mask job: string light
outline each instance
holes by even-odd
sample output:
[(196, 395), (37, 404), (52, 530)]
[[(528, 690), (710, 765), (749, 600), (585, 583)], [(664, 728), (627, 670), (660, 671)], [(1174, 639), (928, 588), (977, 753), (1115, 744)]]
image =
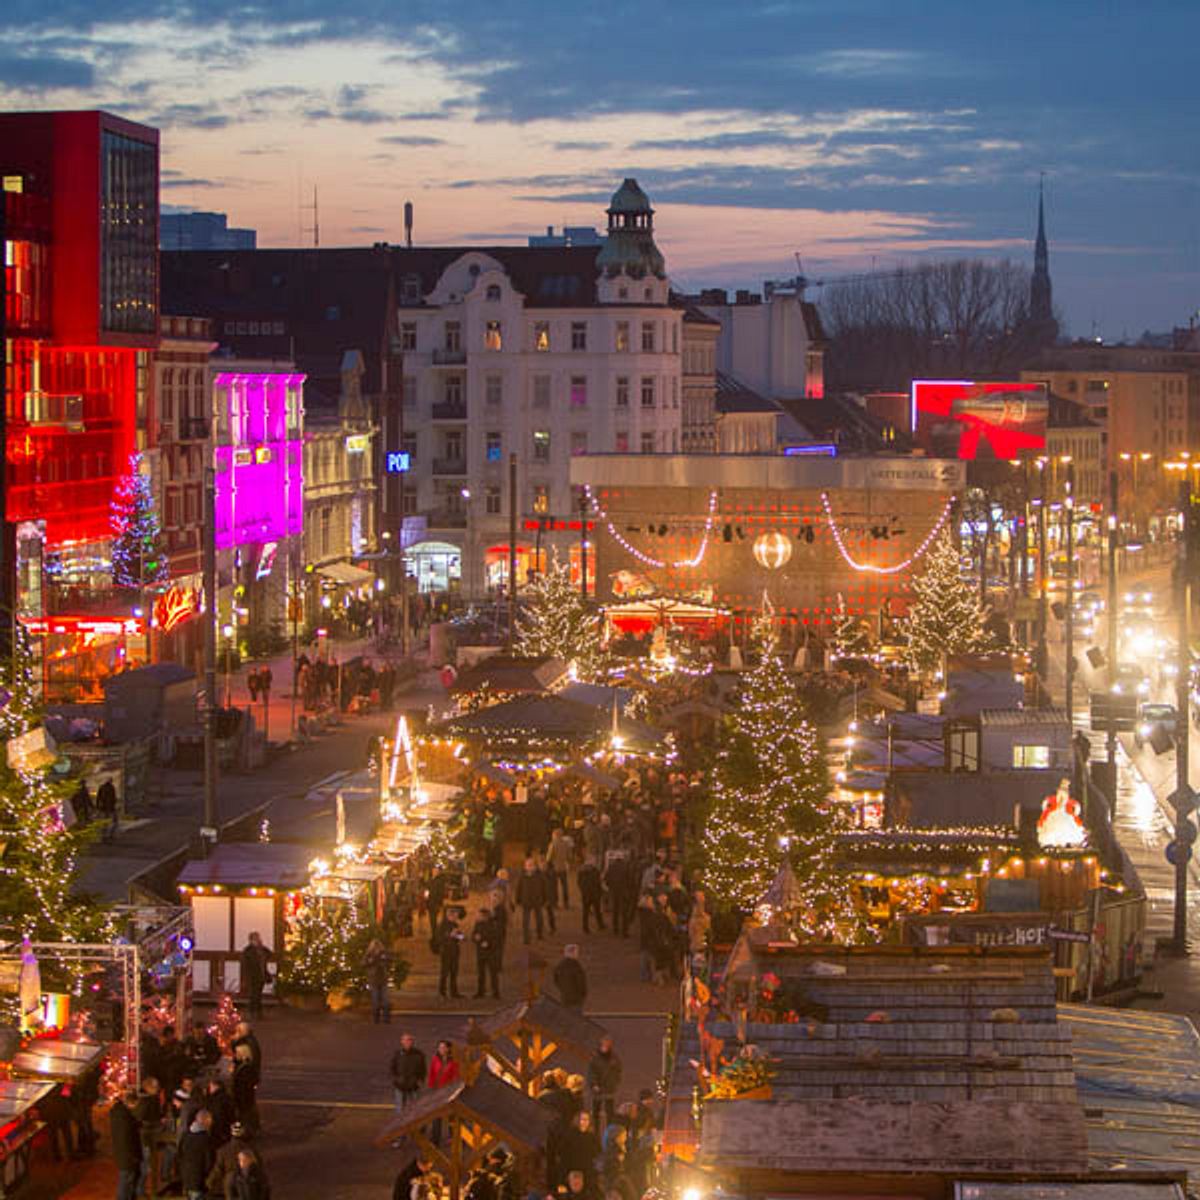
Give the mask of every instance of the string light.
[(595, 497), (589, 485), (585, 485), (585, 491), (590, 507), (598, 518), (603, 521), (610, 536), (625, 550), (643, 564), (655, 568), (671, 568), (690, 569), (699, 566), (705, 557), (715, 519), (718, 500), (718, 493), (716, 489), (711, 490), (702, 538), (698, 549), (692, 557), (669, 562), (658, 559), (646, 554), (630, 543), (616, 528), (603, 508)]
[(847, 548), (833, 513), (828, 493), (822, 492), (821, 499), (827, 523), (836, 545), (843, 559), (854, 571), (883, 575), (895, 574), (906, 570), (922, 556), (933, 542), (950, 516), (955, 499), (952, 495), (947, 501), (937, 521), (914, 551), (909, 556), (898, 563), (886, 567), (858, 562), (851, 554)]

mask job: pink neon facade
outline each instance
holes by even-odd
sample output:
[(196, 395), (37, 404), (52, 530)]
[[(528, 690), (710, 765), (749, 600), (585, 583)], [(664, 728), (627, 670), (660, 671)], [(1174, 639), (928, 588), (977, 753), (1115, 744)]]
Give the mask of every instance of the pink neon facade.
[(214, 378), (217, 424), (217, 443), (214, 450), (216, 501), (215, 545), (224, 548), (279, 540), (303, 532), (303, 374), (268, 372), (218, 372)]

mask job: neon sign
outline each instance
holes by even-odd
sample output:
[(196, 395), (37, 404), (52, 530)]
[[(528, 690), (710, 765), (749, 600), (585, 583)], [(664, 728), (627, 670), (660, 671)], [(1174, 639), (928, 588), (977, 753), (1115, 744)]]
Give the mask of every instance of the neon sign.
[(387, 452), (385, 463), (387, 473), (403, 473), (408, 472), (410, 468), (411, 456), (408, 452)]

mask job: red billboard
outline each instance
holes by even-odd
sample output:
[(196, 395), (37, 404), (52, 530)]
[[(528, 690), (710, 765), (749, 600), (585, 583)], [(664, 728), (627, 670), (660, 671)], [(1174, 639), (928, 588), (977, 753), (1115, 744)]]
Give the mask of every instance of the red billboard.
[(913, 380), (911, 396), (913, 430), (918, 444), (940, 457), (1014, 459), (1029, 451), (1044, 451), (1048, 410), (1046, 384), (1027, 382), (981, 382), (957, 380)]

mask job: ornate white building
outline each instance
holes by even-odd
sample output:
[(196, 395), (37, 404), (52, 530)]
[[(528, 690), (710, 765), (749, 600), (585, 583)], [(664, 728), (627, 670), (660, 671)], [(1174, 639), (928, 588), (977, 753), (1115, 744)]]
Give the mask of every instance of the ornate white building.
[(408, 568), (425, 591), (459, 586), (466, 596), (482, 597), (505, 584), (508, 569), (510, 456), (516, 456), (518, 581), (554, 550), (578, 572), (582, 537), (580, 496), (569, 480), (572, 457), (599, 453), (676, 454), (682, 450), (682, 309), (671, 305), (664, 261), (653, 239), (653, 208), (635, 180), (626, 179), (611, 200), (606, 240), (599, 246), (435, 250), (395, 249), (400, 346), (404, 363), (404, 444), (396, 449), (409, 453), (404, 498)]

